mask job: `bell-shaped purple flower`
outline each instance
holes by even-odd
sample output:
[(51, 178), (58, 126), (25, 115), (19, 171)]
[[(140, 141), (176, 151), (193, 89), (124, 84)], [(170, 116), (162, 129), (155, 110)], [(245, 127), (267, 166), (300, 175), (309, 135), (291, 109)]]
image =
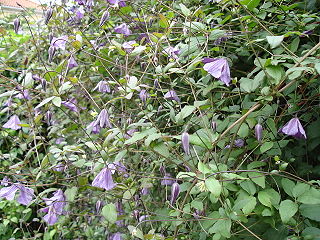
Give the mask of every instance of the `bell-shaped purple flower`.
[(93, 90), (93, 91), (97, 90), (102, 93), (110, 93), (111, 91), (110, 87), (107, 81), (102, 80), (102, 81), (99, 82)]
[(48, 50), (48, 62), (52, 62), (52, 60), (54, 56), (56, 51), (55, 47), (51, 46), (50, 46)]
[(111, 238), (109, 239), (112, 240), (122, 240), (121, 234), (122, 233), (118, 232), (114, 234), (113, 234)]
[(29, 205), (33, 198), (34, 193), (33, 189), (23, 186), (25, 185), (17, 184), (12, 184), (11, 186), (2, 188), (0, 191), (0, 198), (5, 198), (8, 200), (13, 200), (17, 191), (19, 190), (20, 192), (20, 194), (18, 198), (18, 202), (21, 204), (25, 205)]
[(140, 192), (141, 192), (142, 195), (148, 195), (150, 193), (150, 189), (146, 187), (145, 187), (143, 188), (142, 188)]
[(174, 181), (169, 173), (165, 173), (164, 177), (161, 181), (161, 185), (170, 186), (174, 183)]
[(65, 50), (66, 43), (68, 40), (68, 36), (62, 36), (57, 38), (55, 37), (54, 36), (51, 42), (51, 46), (55, 48), (55, 49), (59, 49), (59, 48), (63, 50)]
[(148, 97), (149, 97), (149, 93), (144, 89), (140, 91), (139, 96), (140, 100), (145, 104)]
[(243, 147), (245, 142), (244, 141), (243, 139), (237, 139), (234, 141), (234, 145), (239, 148)]
[(255, 134), (256, 138), (260, 143), (263, 136), (262, 133), (263, 129), (262, 125), (258, 123), (257, 125), (256, 123), (255, 130)]
[(21, 125), (21, 123), (17, 115), (12, 115), (14, 116), (11, 116), (7, 123), (6, 122), (3, 126), (3, 128), (13, 129), (11, 130), (17, 130), (21, 128), (20, 123)]
[(77, 106), (76, 107), (77, 101), (75, 98), (71, 98), (71, 99), (67, 101), (63, 101), (60, 103), (71, 110), (71, 111), (75, 112), (79, 112), (79, 110)]
[(134, 40), (126, 42), (125, 41), (122, 45), (122, 48), (128, 53), (132, 52), (132, 50), (136, 47), (134, 46), (136, 43), (136, 41)]
[(29, 92), (26, 88), (25, 90), (20, 91), (20, 93), (15, 96), (16, 98), (21, 99), (30, 100), (31, 98), (29, 94)]
[(178, 102), (180, 102), (180, 100), (178, 96), (174, 90), (171, 90), (165, 94), (164, 97), (165, 99), (170, 100), (174, 100)]
[(205, 63), (203, 69), (209, 73), (209, 74), (223, 82), (228, 86), (230, 85), (231, 79), (230, 74), (230, 70), (229, 65), (227, 60), (223, 58), (215, 58), (213, 59), (209, 58), (205, 58), (204, 60), (203, 58), (203, 63)]
[(86, 129), (89, 130), (91, 130), (91, 133), (96, 134), (100, 133), (101, 129), (100, 125), (95, 123), (97, 122), (96, 121), (92, 121), (87, 127)]
[(116, 27), (115, 28), (114, 30), (116, 33), (123, 34), (126, 36), (130, 35), (131, 33), (131, 31), (126, 23), (122, 23), (122, 24)]
[(109, 190), (113, 189), (116, 185), (113, 181), (112, 177), (112, 173), (110, 169), (106, 168), (105, 168), (100, 171), (100, 172), (94, 179), (92, 183), (92, 187), (93, 186), (101, 188), (104, 188), (105, 190)]
[(11, 183), (10, 179), (8, 178), (10, 177), (5, 176), (1, 181), (0, 185), (4, 186), (8, 186), (10, 182)]
[(125, 7), (126, 5), (125, 0), (106, 0), (115, 7), (117, 6), (121, 7)]
[(189, 138), (189, 134), (186, 132), (184, 132), (181, 137), (182, 144), (184, 151), (187, 155), (190, 155), (190, 149)]
[(76, 61), (73, 56), (71, 56), (68, 61), (67, 66), (67, 67), (69, 70), (73, 68), (78, 66), (77, 62)]
[(294, 118), (293, 118), (280, 129), (278, 130), (281, 132), (287, 135), (292, 136), (298, 139), (307, 139), (307, 137), (305, 131), (298, 118), (296, 117)]
[(173, 205), (175, 203), (178, 196), (180, 192), (180, 188), (179, 184), (175, 182), (175, 183), (172, 184), (171, 191), (171, 195), (170, 204)]
[(168, 55), (169, 56), (174, 59), (178, 59), (179, 58), (178, 56), (181, 52), (179, 48), (177, 47), (172, 47), (170, 46), (164, 49), (164, 53)]
[(14, 21), (14, 30), (16, 34), (18, 34), (20, 26), (20, 19), (18, 18), (17, 17)]
[(95, 207), (97, 215), (98, 214), (99, 214), (102, 208), (105, 204), (104, 201), (98, 200), (96, 203)]
[(49, 224), (50, 226), (55, 224), (58, 220), (58, 215), (56, 213), (54, 208), (52, 207), (54, 206), (51, 206), (46, 209), (48, 209), (47, 213), (43, 218), (46, 223), (47, 221), (48, 226)]
[(100, 21), (99, 26), (100, 27), (102, 27), (109, 18), (110, 16), (110, 14), (108, 10), (106, 10), (103, 14)]
[(107, 128), (105, 127), (112, 128), (112, 126), (109, 119), (109, 115), (106, 109), (103, 109), (98, 116), (95, 122), (96, 125), (100, 125), (101, 128)]
[(52, 8), (48, 8), (48, 9), (45, 14), (45, 24), (47, 25), (53, 14), (53, 9)]

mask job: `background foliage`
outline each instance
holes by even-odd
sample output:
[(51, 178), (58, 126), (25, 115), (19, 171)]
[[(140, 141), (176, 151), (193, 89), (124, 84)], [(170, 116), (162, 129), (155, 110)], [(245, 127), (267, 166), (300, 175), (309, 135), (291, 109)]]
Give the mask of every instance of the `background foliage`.
[[(21, 30), (16, 34), (13, 30), (13, 18), (2, 17), (0, 50), (1, 68), (0, 122), (4, 125), (12, 115), (16, 114), (22, 122), (20, 130), (1, 128), (0, 150), (1, 156), (0, 175), (9, 177), (10, 184), (18, 182), (34, 189), (34, 198), (28, 206), (2, 198), (0, 202), (1, 222), (0, 238), (35, 239), (118, 239), (112, 234), (119, 233), (122, 239), (293, 239), (320, 239), (319, 146), (320, 142), (319, 97), (319, 1), (266, 0), (178, 1), (158, 1), (152, 0), (126, 1), (126, 7), (114, 5), (114, 1), (95, 0), (92, 7), (89, 1), (68, 2), (60, 6), (53, 6), (53, 15), (46, 26), (44, 19), (34, 20), (25, 13), (19, 15)], [(65, 212), (53, 226), (43, 221), (45, 202), (58, 189), (62, 190), (66, 198)], [(202, 61), (204, 57), (228, 59), (232, 82), (228, 87), (204, 70)], [(279, 129), (297, 115), (306, 131), (307, 139), (298, 139), (279, 133)], [(113, 180), (118, 186), (108, 191), (90, 185), (102, 168), (114, 168)], [(88, 125), (97, 118), (102, 109), (108, 110), (111, 127), (102, 128), (96, 135)], [(52, 37), (67, 36), (66, 47), (57, 49), (50, 63), (48, 53)], [(171, 185), (174, 181), (180, 184), (180, 192), (176, 202), (170, 205)], [(181, 134), (189, 132), (190, 154), (183, 152)], [(127, 35), (116, 33), (113, 29), (123, 23), (128, 25), (132, 33)], [(263, 139), (259, 142), (253, 132), (257, 122), (263, 126)], [(111, 92), (100, 92), (96, 86), (101, 81), (106, 81)], [(181, 101), (176, 101), (163, 97), (171, 90), (175, 91)], [(67, 63), (72, 56), (79, 66), (68, 70)], [(137, 41), (129, 52), (122, 44), (133, 40)], [(111, 16), (101, 25), (101, 18), (107, 9)], [(31, 98), (16, 97), (27, 90)]]

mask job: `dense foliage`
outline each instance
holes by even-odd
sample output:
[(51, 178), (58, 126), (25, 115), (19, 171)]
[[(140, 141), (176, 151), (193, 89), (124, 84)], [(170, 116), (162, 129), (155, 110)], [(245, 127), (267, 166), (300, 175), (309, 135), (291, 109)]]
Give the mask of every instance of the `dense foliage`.
[(320, 239), (320, 167), (319, 162), (320, 133), (319, 102), (320, 86), (319, 1), (265, 0), (166, 1), (148, 0), (75, 0), (47, 8), (42, 20), (33, 19), (26, 11), (15, 18), (6, 16), (1, 19), (0, 61), (0, 126), (0, 174), (2, 178), (0, 194), (0, 239), (16, 238), (21, 239), (211, 239)]

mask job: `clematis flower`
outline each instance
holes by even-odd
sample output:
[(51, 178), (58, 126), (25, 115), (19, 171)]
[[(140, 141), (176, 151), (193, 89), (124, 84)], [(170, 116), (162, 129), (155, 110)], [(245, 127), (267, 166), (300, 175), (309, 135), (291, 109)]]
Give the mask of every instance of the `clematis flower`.
[(40, 82), (41, 85), (44, 91), (46, 91), (47, 85), (47, 81), (43, 78), (36, 74), (33, 74), (32, 76), (33, 80)]
[(17, 97), (19, 99), (23, 99), (30, 100), (31, 98), (29, 94), (29, 92), (26, 88), (25, 90), (23, 90), (18, 94), (14, 97)]
[(111, 238), (109, 239), (112, 240), (122, 240), (121, 234), (122, 233), (118, 232), (114, 234), (113, 234)]
[[(125, 214), (124, 209), (123, 211), (121, 200), (117, 200), (115, 204), (117, 212), (117, 215), (120, 216)], [(120, 227), (124, 227), (125, 226), (124, 221), (125, 220), (118, 220), (117, 222), (116, 220), (116, 225)]]
[(216, 131), (217, 125), (216, 121), (213, 120), (211, 123), (211, 127), (213, 131)]
[(111, 90), (107, 81), (100, 81), (97, 85), (93, 90), (93, 91), (97, 90), (102, 93), (110, 93), (111, 91)]
[(103, 14), (100, 21), (99, 26), (100, 27), (102, 27), (109, 18), (110, 16), (110, 14), (108, 10), (106, 10)]
[(56, 48), (52, 46), (50, 46), (48, 50), (48, 61), (51, 62), (52, 62), (52, 60), (55, 54), (56, 50)]
[(175, 183), (172, 184), (171, 191), (171, 196), (170, 203), (172, 206), (175, 202), (180, 192), (180, 188), (179, 184), (175, 182)]
[(104, 201), (98, 200), (96, 203), (95, 207), (97, 215), (98, 214), (99, 214), (102, 208), (105, 204)]
[(136, 44), (136, 41), (132, 40), (132, 41), (125, 42), (122, 44), (122, 48), (128, 53), (132, 52), (132, 51), (135, 47), (136, 46), (132, 46)]
[(87, 127), (86, 129), (88, 130), (92, 130), (90, 131), (94, 134), (96, 134), (100, 133), (101, 129), (100, 125), (96, 124), (96, 121), (92, 121)]
[(239, 148), (243, 147), (244, 145), (244, 140), (242, 139), (236, 139), (234, 142), (235, 146)]
[(169, 56), (174, 59), (178, 59), (179, 58), (178, 56), (181, 52), (179, 48), (177, 47), (172, 47), (170, 46), (164, 49), (164, 53), (168, 55)]
[(11, 181), (10, 181), (9, 177), (5, 176), (2, 180), (0, 184), (0, 185), (4, 186), (8, 186)]
[(67, 66), (68, 69), (71, 69), (78, 66), (77, 62), (76, 61), (73, 56), (71, 56), (68, 61)]
[(20, 26), (20, 22), (19, 18), (16, 18), (14, 21), (14, 30), (16, 34), (18, 34)]
[(11, 186), (2, 188), (0, 191), (0, 198), (5, 198), (8, 200), (13, 200), (17, 191), (20, 191), (20, 194), (17, 200), (18, 200), (19, 203), (25, 205), (29, 205), (33, 198), (34, 194), (34, 190), (30, 188), (20, 184), (12, 184)]
[(203, 61), (203, 63), (205, 63), (204, 67), (203, 67), (205, 71), (207, 71), (209, 74), (223, 82), (228, 86), (230, 85), (231, 78), (230, 75), (230, 70), (229, 65), (226, 59), (222, 58), (213, 58), (215, 59), (208, 58), (204, 58)]
[(107, 127), (112, 128), (112, 126), (109, 120), (109, 115), (106, 109), (103, 109), (98, 116), (95, 122), (96, 125), (100, 125), (101, 128), (103, 128)]
[(79, 111), (76, 105), (77, 104), (77, 100), (74, 98), (71, 99), (67, 101), (62, 101), (61, 104), (68, 108), (72, 111), (75, 112), (79, 112)]
[(170, 100), (174, 100), (178, 102), (180, 102), (180, 100), (178, 96), (174, 90), (171, 90), (165, 94), (164, 97), (165, 99)]
[(261, 125), (260, 124), (256, 124), (255, 129), (255, 134), (256, 138), (260, 143), (262, 138), (262, 133), (263, 129)]
[(43, 198), (43, 199), (48, 207), (49, 208), (44, 208), (43, 211), (46, 212), (50, 210), (50, 206), (51, 207), (54, 209), (54, 213), (60, 215), (62, 215), (64, 212), (63, 208), (67, 205), (66, 204), (65, 196), (62, 190), (60, 189), (56, 191), (51, 198)]
[(140, 191), (142, 195), (148, 195), (150, 192), (149, 188), (145, 187), (140, 190), (142, 191)]
[(55, 49), (59, 49), (59, 48), (63, 50), (65, 50), (66, 43), (68, 40), (68, 36), (63, 36), (56, 38), (57, 37), (53, 37), (51, 42), (51, 46), (55, 48)]
[(125, 7), (126, 5), (125, 0), (107, 0), (107, 2), (108, 2), (114, 6), (114, 7), (118, 6), (121, 7)]
[(184, 151), (187, 155), (190, 155), (190, 149), (189, 138), (189, 134), (186, 132), (184, 132), (181, 137), (182, 144)]
[(278, 130), (281, 132), (287, 135), (292, 136), (298, 139), (307, 139), (307, 137), (305, 131), (298, 118), (296, 117), (294, 118), (293, 118), (280, 129)]
[(48, 213), (43, 217), (44, 221), (48, 223), (48, 225), (54, 225), (58, 220), (58, 216), (55, 212), (55, 209), (51, 206), (49, 207), (48, 208)]
[(12, 97), (8, 98), (8, 100), (3, 103), (3, 106), (8, 107), (12, 106), (12, 98), (10, 98)]
[(116, 185), (113, 181), (112, 177), (112, 173), (110, 169), (106, 168), (105, 168), (100, 171), (100, 172), (94, 179), (92, 183), (92, 187), (93, 186), (101, 188), (104, 188), (105, 190), (109, 190), (113, 189)]
[(174, 183), (174, 181), (169, 173), (165, 173), (164, 177), (161, 181), (161, 185), (170, 186)]
[(7, 129), (17, 130), (21, 128), (20, 123), (21, 125), (21, 123), (17, 115), (13, 115), (8, 121), (8, 122), (3, 125), (3, 128), (9, 128)]
[(130, 35), (131, 33), (131, 31), (126, 23), (124, 23), (120, 25), (115, 28), (114, 30), (116, 33), (123, 34), (126, 36)]
[(149, 93), (144, 89), (140, 91), (139, 96), (140, 100), (145, 104), (146, 104), (146, 101), (149, 96)]
[(45, 24), (47, 25), (53, 14), (53, 10), (54, 9), (50, 8), (46, 11), (45, 16)]

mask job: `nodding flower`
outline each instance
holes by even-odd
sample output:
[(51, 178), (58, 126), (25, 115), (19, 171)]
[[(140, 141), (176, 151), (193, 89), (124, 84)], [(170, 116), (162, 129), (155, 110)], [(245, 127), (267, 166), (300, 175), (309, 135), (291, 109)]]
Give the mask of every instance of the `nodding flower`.
[(18, 116), (16, 115), (12, 115), (14, 116), (11, 116), (9, 120), (3, 125), (3, 128), (11, 129), (13, 130), (17, 130), (21, 128), (20, 123), (21, 125), (21, 123)]
[(279, 131), (287, 135), (292, 136), (298, 139), (307, 139), (307, 137), (302, 125), (297, 117), (293, 118), (281, 128), (280, 127)]
[(105, 190), (109, 190), (113, 189), (116, 185), (113, 181), (112, 174), (111, 170), (108, 168), (103, 168), (100, 172), (94, 179), (92, 183), (92, 187), (93, 186), (101, 188), (104, 188)]
[(174, 90), (171, 90), (165, 94), (164, 97), (165, 99), (169, 100), (173, 100), (179, 102), (180, 102), (180, 99), (177, 94)]
[(257, 123), (259, 124), (256, 124), (255, 129), (255, 134), (256, 138), (260, 143), (263, 136), (262, 133), (263, 129), (261, 124)]
[(223, 58), (213, 58), (215, 59), (209, 58), (204, 58), (202, 62), (205, 63), (203, 69), (209, 73), (209, 74), (223, 82), (228, 86), (230, 85), (231, 79), (230, 74), (230, 70), (229, 65), (227, 60)]
[(109, 18), (110, 16), (110, 14), (108, 10), (106, 10), (103, 14), (100, 21), (99, 26), (100, 27), (102, 27)]
[(170, 204), (173, 205), (175, 203), (178, 196), (180, 192), (180, 188), (179, 184), (175, 182), (175, 184), (174, 182), (171, 188), (171, 193)]
[(189, 138), (189, 134), (186, 132), (184, 132), (181, 137), (182, 144), (184, 151), (187, 155), (190, 155), (190, 149)]

